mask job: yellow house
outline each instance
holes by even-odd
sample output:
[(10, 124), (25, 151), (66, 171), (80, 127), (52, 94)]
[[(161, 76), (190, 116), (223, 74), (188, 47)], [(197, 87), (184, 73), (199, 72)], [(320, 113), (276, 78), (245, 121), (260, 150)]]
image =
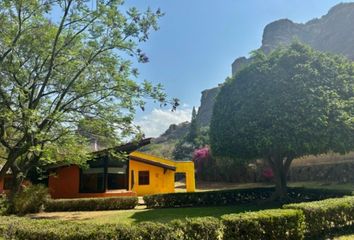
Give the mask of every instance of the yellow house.
[[(113, 148), (99, 151), (93, 153), (94, 158), (88, 162), (88, 168), (81, 168), (76, 165), (55, 165), (49, 169), (48, 185), (52, 198), (69, 198), (102, 197), (125, 196), (137, 195), (140, 196), (151, 194), (171, 193), (175, 192), (175, 178), (181, 175), (185, 178), (185, 187), (187, 192), (195, 191), (194, 163), (191, 161), (173, 161), (148, 154), (136, 151), (138, 148), (150, 143), (150, 139), (144, 139), (137, 143), (130, 143)], [(110, 156), (110, 151), (119, 152), (123, 152), (129, 154), (128, 159), (121, 161), (117, 161)], [(0, 178), (0, 193), (4, 187)]]
[(136, 151), (134, 151), (129, 156), (129, 190), (136, 192), (139, 196), (160, 193), (173, 193), (175, 190), (175, 175), (180, 173), (185, 174), (186, 191), (191, 192), (195, 191), (195, 182), (194, 163), (191, 161), (174, 161)]

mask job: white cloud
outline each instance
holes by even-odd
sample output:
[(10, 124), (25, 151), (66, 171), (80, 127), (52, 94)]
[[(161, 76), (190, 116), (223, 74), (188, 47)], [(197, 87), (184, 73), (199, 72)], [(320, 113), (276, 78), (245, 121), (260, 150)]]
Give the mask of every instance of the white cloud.
[(135, 124), (140, 126), (146, 137), (157, 137), (167, 130), (171, 124), (178, 124), (186, 121), (190, 121), (192, 109), (178, 109), (173, 112), (169, 110), (158, 109), (154, 108), (152, 112), (144, 116), (139, 120), (135, 121)]

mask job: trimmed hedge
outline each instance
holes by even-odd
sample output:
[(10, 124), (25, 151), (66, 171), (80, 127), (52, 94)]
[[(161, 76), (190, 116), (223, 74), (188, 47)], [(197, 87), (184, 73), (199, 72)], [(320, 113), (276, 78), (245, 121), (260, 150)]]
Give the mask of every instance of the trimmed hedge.
[(338, 198), (346, 196), (350, 196), (354, 194), (353, 190), (348, 190), (338, 189), (340, 190), (334, 189), (318, 189), (310, 188), (298, 187), (294, 187), (292, 188), (288, 188), (288, 196), (293, 199), (294, 199), (298, 202), (315, 201), (324, 200), (330, 198)]
[[(144, 196), (144, 200), (148, 208), (161, 208), (184, 207), (206, 206), (227, 205), (232, 205), (250, 203), (261, 200), (265, 200), (271, 197), (272, 193), (274, 192), (274, 188), (254, 188), (250, 189), (246, 189), (224, 190), (200, 192), (178, 193), (162, 194)], [(334, 190), (298, 188), (288, 188), (288, 196), (295, 202), (311, 201), (320, 200), (328, 198), (339, 197), (352, 194), (351, 191), (339, 190)]]
[(285, 205), (285, 209), (262, 210), (262, 211), (223, 215), (220, 220), (212, 217), (196, 218), (174, 221), (168, 224), (147, 222), (132, 225), (132, 226), (121, 224), (107, 224), (99, 225), (94, 223), (51, 220), (35, 220), (22, 217), (0, 217), (0, 235), (6, 239), (31, 240), (43, 239), (54, 240), (82, 240), (86, 239), (95, 240), (104, 240), (108, 239), (123, 240), (235, 240), (281, 239), (288, 240), (300, 240), (304, 238), (304, 234), (315, 239), (330, 230), (337, 230), (353, 226), (354, 222), (354, 197), (345, 197), (338, 199), (331, 199), (315, 202)]
[(175, 221), (169, 224), (146, 222), (131, 226), (122, 224), (114, 224), (99, 225), (92, 223), (82, 223), (52, 220), (33, 220), (15, 217), (0, 217), (0, 237), (2, 236), (6, 239), (29, 240), (47, 239), (50, 240), (85, 240), (83, 239), (95, 240), (159, 240), (221, 240), (223, 234), (221, 221), (215, 218), (203, 218), (187, 219), (184, 221)]
[(305, 216), (306, 226), (306, 231), (309, 235), (314, 236), (318, 236), (333, 229), (342, 228), (348, 226), (354, 226), (354, 197), (343, 197), (345, 198), (329, 199), (320, 201), (304, 203), (294, 204), (285, 205), (284, 208), (289, 209), (297, 209), (303, 211)]
[(272, 193), (273, 189), (271, 188), (256, 188), (252, 189), (223, 190), (215, 191), (198, 192), (178, 193), (160, 194), (144, 196), (144, 201), (148, 208), (160, 208), (183, 207), (206, 206), (225, 205), (239, 204), (248, 203), (257, 200), (266, 199), (270, 197)]
[(302, 239), (303, 235), (302, 227), (303, 221), (303, 217), (300, 211), (292, 210), (268, 210), (251, 213), (226, 215), (222, 217), (222, 220), (210, 217), (197, 218), (174, 221), (168, 224), (145, 222), (130, 226), (122, 224), (110, 224), (100, 225), (92, 223), (83, 223), (53, 220), (33, 220), (24, 218), (12, 217), (0, 217), (0, 235), (6, 239), (29, 240), (45, 239), (56, 240), (82, 240), (86, 239), (95, 240), (117, 239), (122, 240), (213, 240), (246, 239), (250, 240), (269, 239)]
[(304, 217), (302, 212), (298, 210), (291, 210), (276, 209), (274, 210), (266, 210), (262, 211), (228, 215), (222, 216), (223, 223), (225, 227), (224, 234), (224, 239), (231, 240), (265, 239), (300, 240), (304, 238)]
[(46, 202), (45, 207), (45, 211), (49, 212), (68, 211), (88, 211), (107, 210), (130, 209), (135, 208), (138, 204), (138, 197), (110, 197), (108, 198), (88, 198), (68, 199), (50, 200)]
[(141, 223), (136, 226), (138, 230), (137, 239), (148, 240), (223, 240), (223, 226), (221, 221), (216, 218), (210, 217), (204, 217), (202, 218), (198, 218), (188, 219), (188, 218), (183, 221), (180, 220), (174, 221), (169, 224), (155, 223), (149, 222)]
[[(222, 223), (219, 219), (212, 217), (205, 217), (201, 218), (186, 219), (185, 221), (176, 221), (172, 223), (174, 229), (174, 233), (177, 233), (177, 237), (174, 239), (193, 240), (219, 240), (223, 239), (223, 233), (224, 227)], [(181, 234), (178, 234), (179, 233), (182, 233), (183, 238), (180, 238)]]
[(32, 220), (24, 218), (10, 217), (0, 217), (1, 226), (0, 229), (1, 234), (5, 239), (28, 240), (36, 240), (40, 239), (53, 240), (76, 240), (93, 239), (91, 240), (126, 239), (128, 240), (133, 239), (132, 229), (128, 226), (122, 224), (119, 228), (115, 228), (111, 225), (84, 224), (84, 223), (71, 222), (54, 220)]
[(144, 222), (139, 224), (137, 224), (139, 225), (134, 227), (138, 227), (139, 231), (139, 233), (138, 234), (135, 230), (135, 238), (138, 239), (145, 239), (150, 240), (148, 239), (159, 240), (172, 240), (179, 239), (178, 236), (183, 236), (183, 232), (175, 231), (173, 230), (175, 230), (170, 224), (166, 224), (151, 222)]

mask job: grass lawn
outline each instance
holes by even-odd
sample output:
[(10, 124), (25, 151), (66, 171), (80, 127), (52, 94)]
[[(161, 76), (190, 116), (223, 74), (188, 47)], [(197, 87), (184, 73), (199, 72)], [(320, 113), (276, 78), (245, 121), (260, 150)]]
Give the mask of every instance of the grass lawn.
[(354, 240), (354, 228), (352, 227), (348, 227), (346, 228), (345, 228), (336, 233), (332, 234), (332, 236), (326, 239), (341, 240)]
[(141, 209), (129, 210), (107, 211), (85, 212), (69, 212), (47, 213), (43, 213), (28, 215), (29, 218), (52, 219), (58, 219), (75, 221), (86, 222), (91, 222), (99, 224), (114, 223), (125, 223), (132, 224), (147, 221), (151, 221), (165, 223), (173, 220), (197, 217), (203, 217), (210, 216), (218, 218), (225, 214), (238, 213), (248, 211), (253, 211), (265, 209), (281, 207), (273, 204), (271, 205), (241, 205), (237, 206), (207, 207), (181, 208), (153, 209)]
[(333, 239), (336, 240), (354, 240), (354, 234), (353, 235), (349, 235), (341, 236)]
[(241, 183), (223, 182), (197, 182), (196, 185), (196, 191), (210, 191), (219, 190), (238, 189), (244, 189), (255, 188), (266, 187), (270, 187), (275, 186), (271, 183), (264, 183), (260, 182), (254, 183)]

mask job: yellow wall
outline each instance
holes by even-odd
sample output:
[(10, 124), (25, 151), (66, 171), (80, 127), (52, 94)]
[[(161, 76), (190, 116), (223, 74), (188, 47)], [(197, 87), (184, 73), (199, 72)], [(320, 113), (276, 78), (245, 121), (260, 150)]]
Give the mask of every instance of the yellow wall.
[[(168, 169), (164, 174), (164, 169), (158, 167), (143, 163), (132, 160), (130, 160), (129, 165), (129, 173), (130, 177), (129, 184), (129, 189), (137, 193), (139, 196), (144, 195), (174, 192), (174, 172)], [(138, 180), (138, 171), (149, 171), (150, 178), (149, 185), (139, 185)], [(131, 178), (131, 171), (134, 171), (134, 184), (132, 187)]]
[[(173, 193), (175, 189), (174, 190), (175, 178), (175, 173), (186, 173), (186, 188), (187, 192), (191, 192), (195, 191), (194, 163), (192, 161), (178, 162), (166, 159), (165, 159), (135, 151), (130, 154), (131, 157), (135, 157), (165, 164), (176, 167), (176, 171), (170, 170), (163, 171), (165, 170), (163, 168), (140, 162), (130, 159), (129, 164), (129, 189), (135, 192), (140, 196), (144, 195), (164, 193)], [(139, 185), (138, 180), (138, 171), (149, 171), (150, 176), (150, 180), (149, 185)], [(132, 186), (132, 171), (134, 171), (134, 186)]]
[(192, 162), (175, 162), (176, 164), (176, 173), (185, 173), (186, 175), (186, 188), (187, 192), (194, 192), (195, 190), (195, 176), (194, 163)]

